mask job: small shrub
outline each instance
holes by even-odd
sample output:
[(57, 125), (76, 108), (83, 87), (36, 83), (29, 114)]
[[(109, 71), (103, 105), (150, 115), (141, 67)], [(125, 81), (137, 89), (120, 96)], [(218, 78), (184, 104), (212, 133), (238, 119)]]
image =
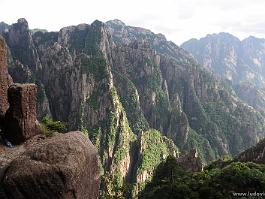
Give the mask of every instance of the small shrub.
[(55, 121), (47, 116), (45, 116), (42, 120), (43, 125), (45, 126), (47, 130), (54, 132), (56, 131), (57, 132), (63, 133), (67, 130), (66, 127), (65, 123), (61, 121)]
[(40, 126), (40, 131), (47, 137), (52, 137), (53, 135), (53, 131), (49, 130), (47, 127), (42, 124)]

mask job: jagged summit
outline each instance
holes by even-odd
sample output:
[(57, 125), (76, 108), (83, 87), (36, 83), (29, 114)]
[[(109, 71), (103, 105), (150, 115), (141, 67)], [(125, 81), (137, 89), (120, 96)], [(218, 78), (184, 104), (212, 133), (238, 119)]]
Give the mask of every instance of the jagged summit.
[(208, 34), (204, 37), (198, 38), (192, 38), (187, 41), (183, 42), (184, 43), (180, 45), (185, 47), (186, 43), (195, 42), (203, 41), (209, 39), (222, 39), (226, 41), (229, 40), (233, 40), (237, 41), (236, 40), (240, 41), (237, 37), (232, 34), (231, 34), (227, 32), (221, 32), (217, 33)]
[(126, 26), (126, 24), (120, 20), (118, 19), (113, 19), (115, 20), (110, 20), (105, 23), (108, 24), (113, 24), (122, 26)]
[(0, 32), (4, 32), (8, 31), (8, 30), (10, 26), (4, 22), (0, 22)]
[(115, 20), (110, 20), (106, 22), (106, 25), (112, 28), (117, 29), (127, 29), (123, 31), (128, 31), (128, 34), (138, 33), (139, 36), (140, 34), (147, 35), (151, 35), (149, 36), (155, 35), (160, 38), (164, 40), (166, 40), (166, 36), (160, 33), (156, 34), (151, 31), (151, 30), (141, 27), (136, 27), (128, 25), (125, 24), (125, 23), (118, 19), (113, 19)]
[(245, 42), (251, 42), (249, 41), (256, 42), (260, 42), (265, 40), (264, 38), (261, 38), (254, 36), (251, 35), (246, 38), (245, 38), (241, 40), (234, 35), (230, 33), (226, 32), (219, 32), (221, 33), (216, 33), (208, 34), (204, 37), (198, 38), (192, 38), (187, 41), (184, 42), (180, 45), (185, 48), (185, 46), (191, 43), (202, 42), (206, 40), (217, 39), (222, 39), (223, 42), (226, 43), (230, 41), (240, 42), (244, 43)]
[[(245, 102), (259, 111), (263, 114), (265, 113), (264, 105), (265, 103), (264, 91), (265, 85), (265, 39), (261, 39), (256, 37), (251, 36), (241, 41), (233, 35), (226, 33), (221, 33), (210, 35), (199, 40), (190, 40), (182, 44), (181, 47), (191, 53), (198, 62), (200, 64), (205, 68), (229, 82), (234, 88), (238, 96)], [(245, 85), (253, 85), (251, 87)]]
[(19, 18), (17, 21), (18, 24), (24, 24), (28, 25), (28, 23), (26, 19), (24, 18)]
[(265, 45), (265, 39), (263, 38), (259, 38), (254, 36), (250, 36), (242, 40), (242, 44), (249, 47), (249, 48), (253, 47), (251, 48), (256, 48), (258, 50), (263, 47), (260, 47)]
[(219, 37), (226, 38), (230, 38), (239, 39), (237, 37), (232, 34), (231, 34), (227, 32), (218, 32), (220, 33), (207, 34), (206, 38), (207, 37)]
[(25, 18), (21, 18), (17, 20), (17, 22), (11, 25), (8, 24), (2, 21), (1, 23), (0, 21), (0, 32), (5, 30), (6, 29), (7, 30), (11, 27), (9, 26), (15, 25), (19, 25), (19, 26), (23, 25), (27, 27), (28, 27), (28, 22)]

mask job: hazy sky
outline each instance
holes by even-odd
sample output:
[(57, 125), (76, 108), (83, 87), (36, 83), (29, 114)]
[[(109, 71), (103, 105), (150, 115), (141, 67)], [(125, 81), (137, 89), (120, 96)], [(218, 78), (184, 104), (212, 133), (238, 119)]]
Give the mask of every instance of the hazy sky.
[(250, 35), (265, 38), (265, 0), (129, 0), (36, 0), (0, 0), (0, 20), (10, 24), (15, 22), (19, 18), (26, 18), (29, 23), (30, 28), (44, 28), (50, 30), (58, 30), (64, 26), (75, 25), (81, 23), (91, 23), (96, 19), (103, 21), (114, 19), (119, 19), (129, 25), (148, 28), (154, 32), (166, 35), (167, 39), (171, 40), (179, 44), (191, 38), (199, 38), (204, 36), (209, 33), (229, 32), (242, 39)]

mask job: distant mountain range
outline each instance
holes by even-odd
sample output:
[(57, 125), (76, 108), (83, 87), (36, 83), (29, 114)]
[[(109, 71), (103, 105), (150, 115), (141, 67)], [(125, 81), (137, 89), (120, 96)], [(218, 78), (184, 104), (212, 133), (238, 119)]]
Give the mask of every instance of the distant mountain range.
[(265, 87), (265, 39), (261, 39), (251, 36), (241, 41), (236, 37), (228, 33), (220, 33), (218, 34), (212, 34), (198, 40), (192, 39), (182, 44), (181, 47), (190, 52), (199, 63), (206, 68), (211, 70), (234, 83), (245, 83), (245, 82), (254, 84), (260, 87)]
[(212, 34), (198, 40), (196, 39), (192, 39), (182, 44), (181, 47), (190, 52), (193, 56), (203, 67), (217, 75), (227, 80), (229, 84), (233, 86), (236, 92), (241, 99), (247, 103), (260, 111), (264, 114), (265, 108), (265, 39), (258, 38), (251, 36), (241, 41), (236, 37), (228, 33), (221, 33), (217, 34)]
[[(187, 42), (180, 47), (169, 41), (161, 34), (155, 34), (147, 29), (129, 26), (118, 20), (114, 20), (103, 23), (97, 20), (90, 25), (86, 24), (66, 27), (57, 32), (35, 31), (29, 30), (27, 20), (19, 19), (17, 23), (10, 25), (1, 23), (0, 30), (8, 46), (8, 62), (9, 72), (15, 82), (32, 82), (38, 84), (38, 102), (37, 107), (39, 120), (47, 115), (57, 120), (65, 121), (69, 130), (80, 130), (87, 134), (99, 152), (102, 171), (102, 196), (107, 197), (125, 193), (124, 189), (131, 184), (130, 194), (137, 194), (152, 177), (155, 167), (169, 156), (177, 156), (196, 147), (200, 158), (205, 164), (224, 155), (230, 154), (235, 155), (258, 142), (265, 134), (265, 116), (263, 112), (264, 104), (263, 92), (255, 93), (258, 97), (251, 96), (255, 102), (247, 103), (241, 100), (250, 96), (242, 86), (245, 82), (251, 94), (257, 87), (261, 88), (263, 84), (263, 65), (262, 42), (258, 42), (258, 47), (247, 47), (255, 44), (256, 39), (251, 38), (243, 42), (230, 35), (222, 33), (218, 35), (209, 36), (199, 41), (193, 40)], [(249, 82), (255, 79), (254, 84), (249, 87)], [(252, 62), (256, 64), (251, 70)], [(229, 80), (225, 81), (223, 77)]]

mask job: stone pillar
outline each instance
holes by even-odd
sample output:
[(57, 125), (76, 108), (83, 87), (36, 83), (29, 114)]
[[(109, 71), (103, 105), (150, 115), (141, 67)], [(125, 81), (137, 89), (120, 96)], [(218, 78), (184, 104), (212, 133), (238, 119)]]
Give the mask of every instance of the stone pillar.
[(4, 122), (4, 134), (7, 139), (13, 144), (19, 144), (25, 141), (35, 135), (39, 133), (37, 123), (36, 112), (37, 90), (37, 86), (34, 84), (14, 84), (9, 87), (8, 92), (8, 101), (10, 106), (5, 115)]
[(201, 172), (203, 169), (203, 165), (201, 160), (198, 156), (197, 150), (196, 149), (192, 149), (189, 153), (182, 156), (177, 160), (180, 165), (182, 166), (185, 171), (192, 172)]

